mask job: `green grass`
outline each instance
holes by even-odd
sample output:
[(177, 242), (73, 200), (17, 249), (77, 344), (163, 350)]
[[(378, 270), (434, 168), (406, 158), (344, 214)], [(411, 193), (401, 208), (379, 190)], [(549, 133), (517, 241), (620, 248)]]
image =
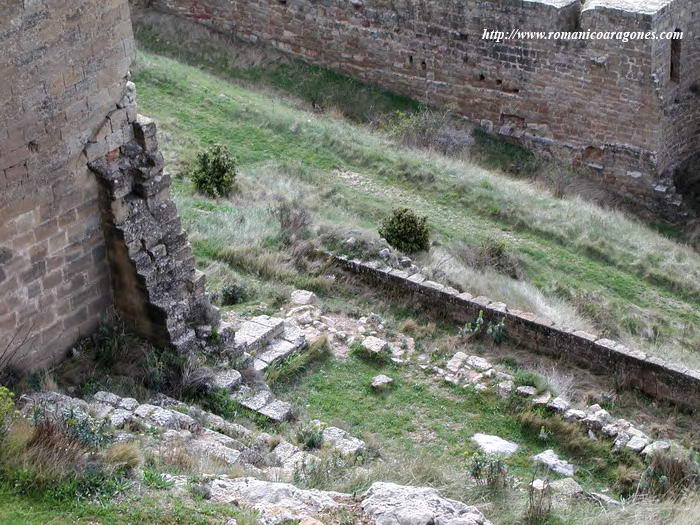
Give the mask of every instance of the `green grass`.
[(243, 525), (252, 525), (257, 522), (250, 511), (230, 505), (216, 504), (179, 497), (165, 493), (147, 494), (140, 496), (131, 496), (121, 501), (101, 501), (95, 502), (73, 501), (57, 501), (40, 496), (17, 492), (13, 487), (0, 482), (0, 522), (4, 525), (43, 525), (49, 523), (57, 525), (81, 524), (122, 525), (147, 524), (154, 525), (199, 525), (220, 524), (231, 518), (235, 518)]
[[(532, 455), (552, 448), (566, 458), (572, 457), (566, 441), (557, 441), (557, 435), (545, 441), (518, 420), (519, 409), (513, 400), (504, 400), (494, 394), (484, 394), (446, 384), (436, 384), (436, 378), (416, 376), (415, 372), (353, 357), (347, 360), (331, 359), (319, 364), (302, 376), (293, 384), (276, 386), (276, 393), (300, 405), (305, 405), (309, 418), (330, 422), (341, 421), (353, 435), (361, 436), (369, 434), (382, 444), (382, 455), (385, 459), (408, 460), (419, 453), (427, 454), (440, 464), (444, 462), (466, 470), (470, 458), (477, 450), (470, 438), (477, 432), (493, 434), (521, 445), (518, 452), (506, 460), (511, 472), (527, 479), (533, 473)], [(610, 455), (609, 445), (585, 440), (586, 450), (571, 460), (579, 467), (576, 478), (583, 485), (589, 487), (609, 486), (614, 478), (615, 458)], [(382, 372), (395, 379), (394, 388), (385, 393), (375, 393), (370, 386), (372, 378)]]
[[(523, 266), (524, 282), (482, 272), (462, 284), (469, 288), (473, 280), (495, 299), (548, 316), (566, 324), (593, 325), (596, 330), (652, 352), (697, 366), (700, 362), (696, 351), (700, 338), (700, 256), (686, 247), (617, 212), (606, 211), (584, 201), (557, 199), (529, 184), (464, 163), (420, 151), (403, 149), (382, 135), (342, 119), (298, 109), (289, 101), (221, 79), (241, 80), (227, 70), (219, 70), (215, 76), (163, 57), (140, 51), (134, 70), (141, 110), (159, 122), (162, 147), (172, 171), (187, 173), (186, 165), (202, 147), (223, 141), (239, 159), (241, 192), (236, 198), (215, 203), (195, 194), (187, 179), (176, 179), (173, 191), (200, 261), (216, 261), (223, 250), (235, 251), (243, 245), (265, 249), (265, 243), (279, 232), (266, 209), (279, 198), (298, 198), (309, 206), (319, 224), (374, 232), (389, 208), (405, 204), (428, 216), (435, 238), (441, 245), (425, 263), (440, 268), (447, 278), (457, 282), (471, 270), (449, 254), (449, 247), (461, 242), (476, 246), (489, 239), (504, 239)], [(359, 174), (357, 179), (339, 176), (337, 170)], [(256, 273), (259, 287), (270, 280)], [(236, 271), (246, 273), (239, 265), (233, 265)]]

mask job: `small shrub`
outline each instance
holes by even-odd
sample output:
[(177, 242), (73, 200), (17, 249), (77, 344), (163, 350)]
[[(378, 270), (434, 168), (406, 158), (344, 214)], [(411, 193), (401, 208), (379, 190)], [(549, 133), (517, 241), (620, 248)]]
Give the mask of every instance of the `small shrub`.
[(110, 322), (106, 321), (101, 322), (96, 332), (92, 337), (92, 344), (94, 347), (94, 358), (98, 365), (107, 369), (111, 369), (118, 357), (125, 349), (129, 342), (125, 326), (118, 318)]
[(413, 319), (409, 318), (401, 322), (398, 327), (398, 331), (411, 336), (417, 339), (421, 339), (435, 336), (436, 328), (435, 322), (423, 323), (419, 323)]
[(310, 210), (298, 199), (291, 201), (284, 199), (269, 208), (269, 212), (272, 216), (280, 224), (280, 239), (283, 243), (288, 245), (300, 240), (308, 238), (313, 220)]
[(385, 218), (379, 230), (379, 234), (393, 247), (405, 253), (413, 253), (421, 251), (427, 251), (430, 246), (430, 229), (427, 223), (427, 217), (418, 216), (414, 211), (409, 208), (395, 209), (389, 217)]
[(0, 386), (0, 440), (3, 437), (9, 428), (15, 413), (15, 406), (12, 392), (3, 386)]
[(136, 443), (132, 442), (115, 443), (102, 453), (102, 461), (114, 470), (129, 473), (139, 468), (143, 462), (143, 456), (140, 449)]
[(685, 490), (697, 488), (700, 484), (700, 468), (693, 458), (687, 455), (675, 454), (664, 451), (658, 451), (652, 456), (648, 466), (642, 474), (639, 486), (640, 492), (661, 496), (669, 494), (679, 494)]
[(101, 448), (112, 440), (112, 429), (106, 419), (104, 420), (96, 420), (77, 413), (70, 409), (63, 413), (58, 423), (62, 428), (65, 434), (74, 438), (86, 447), (95, 450)]
[(487, 334), (492, 341), (497, 345), (502, 344), (507, 338), (507, 334), (505, 322), (505, 317), (501, 321), (493, 323), (494, 322), (489, 323), (487, 330)]
[(237, 172), (237, 163), (236, 159), (229, 151), (226, 147), (220, 144), (217, 144), (197, 154), (197, 158), (192, 173), (192, 180), (197, 190), (201, 193), (213, 198), (227, 197), (233, 191)]
[(548, 386), (544, 378), (538, 374), (525, 370), (519, 369), (514, 372), (514, 381), (517, 386), (531, 386), (537, 389), (538, 393), (542, 393), (543, 391), (547, 390)]
[(297, 443), (307, 450), (319, 449), (323, 443), (323, 431), (320, 426), (308, 424), (310, 425), (305, 425), (299, 428), (296, 434), (296, 439)]
[(499, 491), (509, 488), (509, 483), (508, 468), (501, 458), (478, 453), (473, 456), (469, 465), (469, 470), (471, 475), (477, 484), (487, 486), (490, 490)]
[(485, 321), (483, 317), (483, 311), (480, 311), (477, 317), (471, 321), (467, 323), (460, 329), (458, 334), (459, 338), (465, 340), (476, 339), (483, 333), (484, 329)]
[(248, 288), (243, 283), (238, 282), (225, 285), (221, 292), (221, 302), (222, 306), (230, 306), (246, 302), (249, 299), (250, 295)]
[(599, 452), (599, 448), (605, 445), (590, 440), (587, 435), (579, 425), (573, 422), (565, 420), (558, 416), (546, 417), (534, 411), (525, 411), (516, 416), (523, 428), (538, 437), (547, 435), (547, 439), (554, 439), (565, 451), (574, 456), (580, 457), (587, 456), (595, 457)]
[[(525, 525), (541, 525), (548, 522), (552, 508), (552, 492), (548, 481), (545, 477), (543, 489), (536, 488), (531, 482), (528, 486), (528, 498), (526, 512), (524, 518)], [(534, 475), (532, 481), (534, 483)]]
[(164, 490), (169, 488), (174, 484), (167, 480), (159, 473), (151, 469), (145, 469), (143, 475), (143, 481), (146, 486), (160, 490)]

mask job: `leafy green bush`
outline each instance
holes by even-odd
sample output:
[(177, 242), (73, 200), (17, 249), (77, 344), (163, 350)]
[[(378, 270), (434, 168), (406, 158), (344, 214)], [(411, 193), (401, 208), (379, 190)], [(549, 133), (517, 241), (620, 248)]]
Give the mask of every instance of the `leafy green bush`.
[(12, 392), (3, 386), (0, 386), (0, 439), (5, 434), (14, 416), (15, 410), (14, 411), (15, 406)]
[(508, 488), (510, 482), (508, 474), (508, 468), (502, 459), (496, 456), (487, 455), (478, 453), (473, 456), (469, 465), (469, 471), (477, 484), (487, 486), (490, 490), (499, 491)]
[(430, 229), (427, 223), (427, 217), (418, 216), (414, 211), (409, 208), (395, 209), (389, 217), (385, 218), (379, 230), (379, 234), (385, 238), (390, 245), (405, 253), (412, 253), (428, 250), (430, 245)]
[(297, 443), (307, 450), (319, 449), (323, 443), (323, 431), (320, 426), (308, 424), (299, 428), (296, 435), (296, 439)]
[(192, 180), (198, 191), (212, 198), (227, 197), (233, 190), (237, 173), (237, 160), (224, 145), (217, 144), (207, 149), (198, 153), (192, 175)]
[(224, 306), (231, 306), (245, 302), (251, 297), (248, 288), (243, 283), (237, 282), (225, 285), (221, 292), (221, 304)]
[(150, 469), (145, 469), (143, 473), (143, 480), (145, 485), (149, 487), (161, 490), (164, 490), (172, 487), (173, 483), (165, 479), (162, 474), (154, 470)]

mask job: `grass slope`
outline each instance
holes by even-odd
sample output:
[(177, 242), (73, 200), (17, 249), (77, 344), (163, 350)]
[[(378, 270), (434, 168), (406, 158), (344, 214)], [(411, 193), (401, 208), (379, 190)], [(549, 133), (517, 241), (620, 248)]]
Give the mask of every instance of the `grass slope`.
[[(313, 209), (320, 222), (341, 227), (374, 230), (389, 208), (404, 203), (427, 215), (439, 245), (426, 260), (455, 282), (513, 305), (549, 314), (560, 322), (586, 327), (593, 324), (596, 330), (657, 354), (698, 367), (700, 339), (700, 257), (696, 252), (615, 211), (605, 210), (577, 199), (557, 199), (537, 187), (470, 164), (427, 152), (405, 149), (380, 134), (346, 120), (305, 110), (298, 100), (240, 86), (220, 78), (232, 72), (219, 70), (217, 76), (164, 57), (141, 51), (134, 69), (141, 111), (159, 121), (161, 144), (172, 170), (182, 171), (198, 149), (218, 141), (227, 145), (239, 159), (243, 175), (241, 196), (215, 203), (195, 195), (187, 180), (175, 180), (174, 193), (201, 260), (241, 244), (264, 246), (275, 233), (266, 207), (283, 197), (296, 197)], [(488, 273), (477, 274), (446, 256), (450, 247), (460, 243), (474, 246), (488, 239), (502, 239), (523, 264), (524, 281), (516, 281)]]

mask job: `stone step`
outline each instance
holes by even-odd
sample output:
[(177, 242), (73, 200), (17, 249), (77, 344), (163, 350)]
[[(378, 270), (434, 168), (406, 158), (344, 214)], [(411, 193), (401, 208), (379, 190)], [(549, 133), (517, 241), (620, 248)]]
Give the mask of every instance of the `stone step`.
[(285, 324), (283, 319), (263, 315), (255, 317), (243, 323), (240, 328), (235, 332), (234, 345), (238, 351), (254, 353), (265, 347), (274, 340), (281, 337), (285, 328)]
[(232, 398), (245, 407), (266, 417), (275, 422), (282, 422), (291, 419), (292, 413), (292, 406), (288, 403), (277, 399), (272, 392), (265, 388), (255, 389), (244, 385), (232, 395)]
[(283, 360), (293, 354), (300, 351), (307, 346), (307, 341), (302, 331), (297, 326), (286, 325), (281, 338), (276, 339), (263, 349), (259, 351), (255, 357), (254, 364), (254, 368), (258, 371), (263, 371), (270, 366)]

